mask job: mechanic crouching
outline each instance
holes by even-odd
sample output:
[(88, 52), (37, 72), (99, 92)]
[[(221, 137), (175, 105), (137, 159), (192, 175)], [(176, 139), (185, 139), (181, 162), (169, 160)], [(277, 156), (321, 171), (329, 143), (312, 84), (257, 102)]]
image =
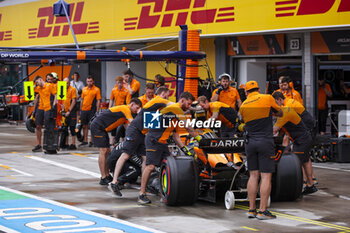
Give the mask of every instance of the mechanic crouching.
[[(271, 190), (271, 182), (272, 174), (275, 170), (274, 151), (272, 112), (274, 112), (276, 116), (282, 116), (283, 114), (280, 108), (276, 103), (274, 99), (271, 95), (263, 94), (259, 93), (259, 87), (256, 81), (250, 81), (246, 83), (245, 90), (247, 95), (247, 99), (242, 104), (239, 111), (245, 124), (246, 138), (246, 143), (245, 147), (247, 158), (248, 168), (250, 176), (247, 186), (249, 202), (249, 207), (248, 218), (257, 218), (261, 220), (277, 218), (277, 217), (267, 210), (267, 205)], [(260, 192), (260, 209), (257, 213), (256, 206), (256, 198), (258, 190), (260, 177), (261, 177)]]
[[(177, 133), (180, 129), (179, 122), (181, 121), (186, 122), (186, 117), (184, 112), (190, 109), (192, 102), (195, 100), (192, 94), (188, 92), (183, 92), (180, 96), (178, 103), (172, 104), (162, 109), (159, 116), (161, 120), (162, 119), (168, 120), (171, 124), (167, 127), (163, 125), (160, 126), (160, 129), (150, 129), (145, 138), (146, 152), (146, 166), (142, 174), (141, 186), (140, 193), (138, 199), (138, 204), (148, 204), (152, 202), (146, 195), (146, 187), (150, 176), (155, 167), (160, 165), (163, 158), (170, 155), (167, 142), (168, 139), (173, 132), (173, 138), (176, 143), (186, 155), (192, 156), (191, 152), (184, 145), (178, 133)], [(186, 129), (192, 137), (194, 137), (197, 141), (201, 141), (201, 137), (191, 126), (185, 127)]]
[(101, 177), (99, 184), (102, 185), (108, 185), (113, 179), (110, 175), (108, 170), (107, 161), (107, 157), (110, 152), (110, 143), (108, 133), (118, 127), (119, 125), (128, 124), (133, 120), (132, 114), (136, 114), (138, 112), (142, 105), (141, 101), (137, 98), (133, 98), (128, 105), (123, 105), (112, 107), (105, 111), (104, 111), (94, 118), (91, 123), (91, 132), (93, 140), (94, 146), (99, 148), (99, 157), (98, 161)]
[[(308, 129), (303, 122), (301, 118), (296, 111), (295, 111), (290, 107), (284, 106), (282, 107), (283, 113), (283, 117), (278, 117), (273, 129), (275, 134), (279, 133), (282, 128), (293, 142), (293, 153), (297, 155), (299, 158), (305, 171), (307, 184), (303, 191), (303, 195), (311, 194), (318, 191), (317, 187), (314, 185), (312, 176), (313, 172), (312, 166), (311, 162), (309, 158), (309, 152), (313, 145), (313, 141), (310, 133)], [(284, 102), (284, 95), (275, 94), (274, 97), (278, 105), (282, 106)]]

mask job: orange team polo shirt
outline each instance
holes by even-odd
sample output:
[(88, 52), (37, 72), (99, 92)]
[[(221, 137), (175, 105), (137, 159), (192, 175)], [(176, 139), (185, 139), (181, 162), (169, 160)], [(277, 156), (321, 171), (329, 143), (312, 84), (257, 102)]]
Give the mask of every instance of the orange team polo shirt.
[(124, 87), (120, 90), (118, 89), (117, 84), (112, 90), (111, 94), (110, 99), (114, 99), (114, 106), (124, 105), (129, 94), (128, 90)]
[[(325, 88), (319, 87), (318, 92), (318, 109), (320, 110), (324, 110), (326, 109), (327, 95), (324, 89)], [(325, 84), (327, 90), (332, 93), (331, 88), (329, 84)]]
[(83, 100), (82, 111), (90, 111), (92, 107), (92, 104), (95, 98), (98, 100), (101, 100), (101, 96), (100, 89), (94, 85), (90, 88), (88, 86), (84, 87), (82, 93), (81, 97)]
[[(237, 89), (230, 86), (227, 91), (223, 90), (220, 93), (218, 101), (222, 102), (228, 105), (234, 109), (236, 109), (236, 101), (241, 99), (237, 90)], [(215, 89), (212, 95), (214, 96), (216, 93), (218, 89)]]
[(42, 110), (47, 111), (51, 109), (51, 95), (55, 95), (57, 93), (56, 86), (49, 83), (45, 83), (43, 87), (37, 86), (35, 88), (35, 92), (39, 94), (39, 105), (38, 109)]
[[(140, 89), (140, 83), (135, 79), (134, 78), (130, 84), (131, 89), (135, 91), (135, 93), (139, 93)], [(132, 95), (128, 95), (127, 98), (126, 103), (129, 104), (132, 97)]]
[[(148, 100), (145, 93), (143, 96), (139, 97), (139, 99), (142, 103), (142, 107), (143, 106), (147, 103), (148, 103)], [(153, 95), (152, 99), (156, 96), (154, 95)]]
[(72, 100), (75, 98), (77, 98), (77, 92), (75, 88), (71, 86), (69, 86), (69, 88), (67, 90), (66, 100), (64, 101), (65, 111), (66, 112), (68, 111), (71, 105)]
[(303, 105), (303, 99), (301, 97), (300, 93), (294, 89), (292, 89), (292, 91), (288, 93), (286, 91), (284, 92), (280, 91), (282, 90), (280, 89), (277, 90), (272, 93), (278, 92), (277, 91), (282, 93), (286, 99), (294, 99)]

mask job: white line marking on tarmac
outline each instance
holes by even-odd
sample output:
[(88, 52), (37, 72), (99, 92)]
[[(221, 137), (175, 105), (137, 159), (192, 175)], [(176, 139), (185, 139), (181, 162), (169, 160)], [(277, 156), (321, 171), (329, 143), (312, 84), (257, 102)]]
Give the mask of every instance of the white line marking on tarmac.
[(100, 178), (100, 174), (92, 172), (82, 169), (68, 165), (56, 162), (42, 158), (34, 156), (26, 156), (24, 157), (39, 161), (50, 164), (56, 166), (64, 168), (70, 170), (85, 174), (98, 178)]
[(11, 170), (18, 173), (23, 174), (21, 175), (12, 175), (13, 176), (22, 176), (22, 175), (26, 176), (32, 176), (34, 175), (24, 172), (23, 172), (14, 168), (4, 165), (0, 164), (0, 166), (8, 170)]
[(324, 169), (333, 170), (339, 171), (350, 172), (350, 170), (338, 168), (327, 167), (318, 165), (313, 165), (315, 164), (311, 165), (316, 168), (320, 168)]
[(347, 200), (350, 200), (350, 197), (345, 196), (341, 195), (339, 195), (339, 199), (340, 198)]

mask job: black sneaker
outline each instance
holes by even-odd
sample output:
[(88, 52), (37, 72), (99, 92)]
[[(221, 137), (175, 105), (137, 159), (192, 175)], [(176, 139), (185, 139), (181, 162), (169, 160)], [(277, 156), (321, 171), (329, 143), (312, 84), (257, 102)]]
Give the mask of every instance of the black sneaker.
[(108, 177), (108, 176), (104, 178), (101, 177), (99, 183), (101, 185), (107, 185), (114, 179), (110, 180)]
[(104, 179), (107, 179), (108, 183), (109, 183), (113, 181), (113, 177), (110, 175), (109, 175)]
[(257, 214), (257, 213), (256, 209), (252, 210), (250, 209), (248, 212), (248, 218), (256, 218)]
[(83, 146), (88, 145), (88, 142), (81, 142), (83, 143), (79, 144), (79, 147)]
[(302, 194), (305, 195), (311, 194), (317, 192), (318, 190), (316, 186), (314, 185), (310, 186), (311, 187), (307, 186), (306, 186), (303, 191)]
[(256, 218), (260, 220), (276, 219), (276, 216), (271, 213), (270, 211), (266, 210), (264, 212), (260, 211), (257, 213)]
[(74, 145), (72, 143), (69, 147), (69, 150), (76, 150), (78, 148)]
[(138, 200), (137, 203), (141, 205), (148, 204), (152, 203), (151, 202), (151, 201), (147, 196), (146, 194), (141, 194), (138, 196)]
[(112, 192), (116, 195), (120, 197), (122, 196), (122, 194), (120, 190), (120, 188), (118, 184), (110, 183), (109, 187)]
[(34, 152), (41, 152), (42, 150), (42, 149), (41, 145), (39, 145), (35, 146), (32, 150)]
[(68, 149), (69, 147), (69, 145), (63, 145), (59, 147), (62, 149)]
[(89, 142), (89, 147), (93, 147), (93, 143), (91, 142)]

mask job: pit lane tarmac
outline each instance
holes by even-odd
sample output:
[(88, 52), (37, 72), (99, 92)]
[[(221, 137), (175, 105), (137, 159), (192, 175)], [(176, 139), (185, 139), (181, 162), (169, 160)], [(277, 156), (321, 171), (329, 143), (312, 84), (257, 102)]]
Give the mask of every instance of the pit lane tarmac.
[(319, 192), (302, 198), (295, 202), (272, 202), (270, 210), (277, 215), (277, 220), (260, 221), (256, 219), (251, 220), (246, 217), (248, 203), (237, 203), (235, 210), (226, 210), (222, 199), (215, 204), (201, 201), (196, 202), (193, 206), (170, 207), (161, 202), (159, 196), (150, 196), (152, 204), (145, 206), (137, 205), (138, 186), (133, 186), (127, 189), (122, 190), (123, 197), (119, 198), (114, 195), (106, 187), (98, 185), (99, 173), (97, 162), (98, 153), (96, 149), (87, 147), (80, 148), (76, 151), (61, 151), (56, 155), (47, 155), (43, 153), (32, 153), (31, 149), (35, 144), (35, 135), (26, 131), (23, 125), (16, 126), (3, 123), (0, 127), (0, 182), (1, 186), (82, 209), (125, 221), (152, 229), (165, 232), (319, 232), (350, 232), (350, 220), (349, 216), (350, 202), (350, 164), (322, 163), (314, 163), (314, 171), (319, 183)]

